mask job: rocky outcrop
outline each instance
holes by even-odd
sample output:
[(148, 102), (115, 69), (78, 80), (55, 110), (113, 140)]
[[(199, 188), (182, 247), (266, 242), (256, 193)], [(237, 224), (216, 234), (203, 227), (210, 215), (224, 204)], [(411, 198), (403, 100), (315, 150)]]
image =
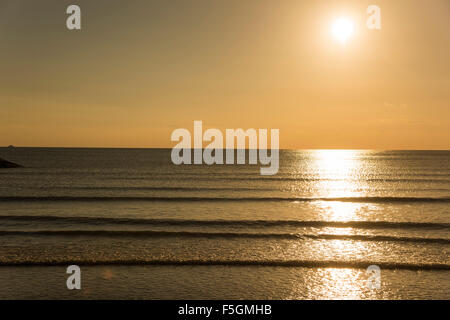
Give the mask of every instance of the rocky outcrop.
[(23, 167), (19, 165), (2, 159), (0, 157), (0, 168), (16, 168)]

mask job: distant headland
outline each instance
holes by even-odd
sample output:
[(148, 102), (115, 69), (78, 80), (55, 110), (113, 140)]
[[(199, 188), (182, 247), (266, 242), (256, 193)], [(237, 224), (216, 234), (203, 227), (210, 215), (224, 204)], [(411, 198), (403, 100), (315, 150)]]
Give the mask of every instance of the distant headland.
[(0, 159), (0, 168), (18, 168), (22, 167), (22, 166), (5, 160), (1, 158)]

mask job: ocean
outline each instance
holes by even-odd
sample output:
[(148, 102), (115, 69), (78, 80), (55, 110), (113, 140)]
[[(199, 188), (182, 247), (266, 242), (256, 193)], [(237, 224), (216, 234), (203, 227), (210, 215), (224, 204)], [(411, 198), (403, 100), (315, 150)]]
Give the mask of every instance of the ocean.
[[(280, 150), (280, 170), (275, 176), (260, 176), (260, 165), (175, 165), (171, 163), (169, 149), (0, 148), (0, 157), (21, 164), (24, 168), (0, 169), (0, 299), (327, 299), (450, 299), (450, 151), (290, 150)], [(82, 290), (68, 290), (66, 268), (73, 264), (81, 266)], [(367, 285), (370, 277), (366, 270), (371, 264), (380, 267), (380, 286), (376, 289)]]

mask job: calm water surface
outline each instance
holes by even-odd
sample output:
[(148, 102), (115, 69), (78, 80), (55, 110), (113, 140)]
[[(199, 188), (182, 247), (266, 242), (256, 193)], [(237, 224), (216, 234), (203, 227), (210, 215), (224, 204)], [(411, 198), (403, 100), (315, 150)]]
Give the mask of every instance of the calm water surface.
[[(176, 166), (170, 163), (170, 149), (92, 149), (0, 148), (0, 157), (22, 164), (27, 168), (0, 170), (0, 298), (101, 298), (206, 299), (210, 298), (287, 299), (316, 299), (345, 298), (380, 299), (450, 298), (450, 151), (280, 151), (280, 172), (274, 176), (259, 176), (259, 166), (239, 165), (208, 166), (204, 165)], [(65, 265), (81, 264), (83, 272), (83, 290), (76, 292), (65, 289)], [(366, 268), (374, 263), (382, 269), (382, 285), (378, 291), (366, 288)]]

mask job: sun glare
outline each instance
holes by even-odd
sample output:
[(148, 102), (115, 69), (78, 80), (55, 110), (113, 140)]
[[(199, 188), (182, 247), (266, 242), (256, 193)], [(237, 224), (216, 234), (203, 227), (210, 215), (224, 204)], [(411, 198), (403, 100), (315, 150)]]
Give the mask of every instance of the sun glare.
[(352, 35), (354, 31), (354, 26), (352, 21), (348, 19), (344, 18), (340, 18), (335, 21), (332, 25), (332, 33), (335, 38), (340, 42), (344, 45)]

